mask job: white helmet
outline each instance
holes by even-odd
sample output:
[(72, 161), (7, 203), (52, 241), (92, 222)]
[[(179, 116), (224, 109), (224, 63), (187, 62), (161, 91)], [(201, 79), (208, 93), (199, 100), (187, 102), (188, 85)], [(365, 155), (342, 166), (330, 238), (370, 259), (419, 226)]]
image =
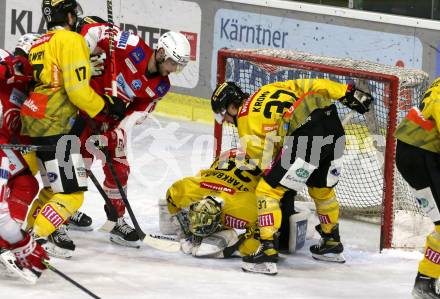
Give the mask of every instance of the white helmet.
[(32, 33), (29, 33), (22, 35), (19, 39), (15, 47), (17, 50), (17, 48), (22, 50), (27, 54), (29, 54), (29, 52), (32, 46), (36, 39), (37, 39), (42, 35), (38, 34)]
[(169, 31), (161, 36), (158, 40), (157, 49), (163, 48), (165, 51), (165, 59), (170, 58), (178, 64), (178, 72), (182, 70), (188, 63), (190, 59), (190, 45), (186, 37), (182, 34), (178, 32), (173, 31)]

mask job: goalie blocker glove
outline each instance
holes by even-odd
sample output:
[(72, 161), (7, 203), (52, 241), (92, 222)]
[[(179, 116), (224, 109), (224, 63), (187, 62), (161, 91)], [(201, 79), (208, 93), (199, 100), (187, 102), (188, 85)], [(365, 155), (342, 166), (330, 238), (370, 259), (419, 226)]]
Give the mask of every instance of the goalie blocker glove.
[(369, 111), (369, 106), (374, 100), (371, 94), (368, 93), (356, 88), (354, 84), (349, 84), (346, 92), (345, 96), (338, 100), (342, 103), (342, 104), (355, 111), (361, 114), (363, 114)]

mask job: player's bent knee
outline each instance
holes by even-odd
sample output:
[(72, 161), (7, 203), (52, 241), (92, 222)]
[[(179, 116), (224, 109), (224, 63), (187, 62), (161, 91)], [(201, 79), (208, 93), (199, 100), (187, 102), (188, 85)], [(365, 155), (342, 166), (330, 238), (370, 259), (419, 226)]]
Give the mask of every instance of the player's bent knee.
[(269, 197), (259, 196), (257, 197), (258, 217), (258, 225), (260, 229), (260, 235), (263, 240), (272, 240), (275, 234), (281, 226), (282, 213), (280, 207), (279, 200)]
[(37, 194), (39, 186), (38, 187), (38, 182), (29, 172), (13, 177), (8, 183), (9, 187), (11, 191), (8, 199), (11, 216), (17, 221), (21, 223), (25, 220), (29, 207)]
[(335, 198), (335, 189), (333, 188), (322, 188), (312, 187), (308, 187), (308, 191), (310, 196), (316, 201), (326, 201)]
[(46, 237), (50, 235), (81, 207), (84, 199), (84, 192), (78, 192), (70, 194), (55, 194), (51, 200), (46, 204), (42, 207), (35, 220), (33, 229), (35, 234), (40, 237)]
[(285, 188), (281, 186), (277, 186), (276, 188), (271, 187), (264, 179), (260, 179), (257, 185), (255, 193), (257, 197), (258, 196), (274, 198), (274, 199), (281, 200), (284, 194), (288, 189)]

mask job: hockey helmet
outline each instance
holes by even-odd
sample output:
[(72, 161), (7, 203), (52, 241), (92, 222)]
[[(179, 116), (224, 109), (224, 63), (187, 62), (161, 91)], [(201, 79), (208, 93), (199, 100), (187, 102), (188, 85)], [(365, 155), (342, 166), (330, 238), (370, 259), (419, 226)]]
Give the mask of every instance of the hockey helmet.
[(77, 2), (76, 0), (43, 0), (42, 7), (42, 12), (44, 18), (48, 24), (48, 29), (56, 25), (66, 23), (67, 14), (70, 12), (74, 14), (78, 17), (83, 13), (81, 6)]
[(248, 94), (244, 93), (240, 88), (235, 82), (224, 82), (216, 87), (211, 98), (211, 106), (216, 118), (217, 122), (221, 123), (223, 121), (224, 115), (229, 104), (233, 103), (237, 107), (241, 106), (242, 102), (248, 97)]
[(189, 208), (189, 229), (192, 234), (196, 236), (205, 237), (210, 235), (220, 230), (221, 228), (221, 217), (222, 205), (223, 199), (217, 197), (211, 196), (207, 196), (199, 201), (192, 203)]
[(17, 52), (17, 49), (21, 50), (24, 54), (28, 55), (33, 43), (42, 35), (33, 33), (28, 33), (23, 35), (19, 38), (19, 39), (15, 47), (15, 52)]
[(188, 63), (190, 59), (190, 54), (191, 50), (190, 45), (186, 37), (181, 33), (173, 31), (169, 31), (162, 35), (158, 40), (157, 49), (163, 48), (165, 52), (165, 60), (169, 58), (176, 62), (178, 66), (176, 72), (181, 72)]

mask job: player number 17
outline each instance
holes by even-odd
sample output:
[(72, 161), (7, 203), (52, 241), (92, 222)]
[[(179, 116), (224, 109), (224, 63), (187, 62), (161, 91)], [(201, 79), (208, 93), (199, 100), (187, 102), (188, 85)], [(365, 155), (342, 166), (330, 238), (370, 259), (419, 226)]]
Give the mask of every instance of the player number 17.
[(81, 67), (80, 67), (76, 69), (75, 70), (76, 76), (77, 74), (78, 81), (81, 81), (86, 79), (86, 68), (87, 67), (83, 66)]

